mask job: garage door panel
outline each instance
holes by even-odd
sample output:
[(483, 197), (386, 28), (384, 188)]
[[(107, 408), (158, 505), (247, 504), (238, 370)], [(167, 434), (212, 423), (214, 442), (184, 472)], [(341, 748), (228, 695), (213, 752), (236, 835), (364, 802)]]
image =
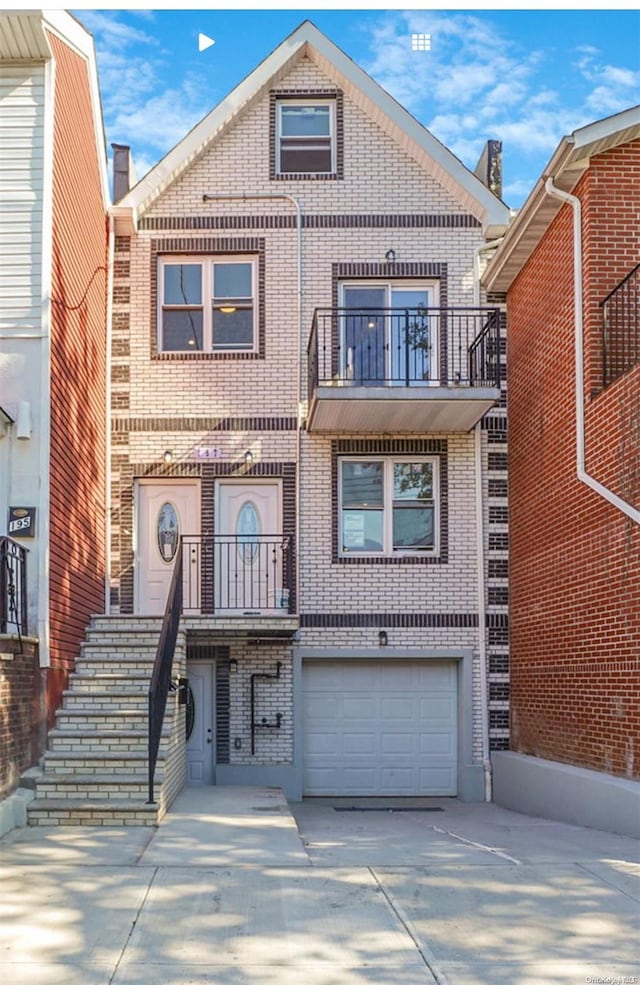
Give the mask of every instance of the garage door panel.
[(456, 752), (457, 739), (448, 732), (437, 733), (433, 732), (426, 734), (422, 734), (419, 738), (419, 750), (421, 755), (426, 757), (433, 756), (454, 756)]
[(381, 752), (384, 754), (407, 755), (414, 756), (417, 748), (416, 736), (409, 733), (384, 733), (381, 737)]
[(304, 793), (308, 795), (394, 796), (407, 795), (452, 795), (456, 794), (457, 758), (457, 670), (454, 662), (378, 660), (308, 661), (303, 665), (304, 723)]
[(370, 754), (371, 750), (376, 748), (378, 744), (378, 735), (374, 732), (369, 732), (365, 733), (346, 733), (343, 737), (343, 751), (345, 755), (349, 755)]
[(415, 716), (415, 699), (412, 697), (381, 697), (380, 706), (381, 715), (384, 721), (392, 720), (403, 721), (411, 719)]
[(366, 696), (357, 696), (345, 695), (342, 702), (342, 708), (344, 721), (370, 721), (376, 717), (377, 705), (376, 701)]
[(334, 695), (329, 692), (322, 694), (307, 695), (303, 703), (304, 714), (306, 720), (316, 720), (324, 722), (332, 719), (336, 721), (340, 721), (342, 717), (341, 709), (337, 705)]

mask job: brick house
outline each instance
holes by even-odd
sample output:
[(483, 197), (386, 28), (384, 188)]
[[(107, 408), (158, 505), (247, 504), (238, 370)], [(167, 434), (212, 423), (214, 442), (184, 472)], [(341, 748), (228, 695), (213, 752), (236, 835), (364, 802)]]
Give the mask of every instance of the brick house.
[(638, 321), (640, 288), (640, 106), (584, 127), (563, 139), (491, 261), (483, 278), (487, 291), (506, 294), (508, 311), (509, 411), (511, 751), (494, 756), (497, 800), (518, 809), (636, 835), (640, 826), (640, 578), (640, 379)]
[(3, 185), (0, 207), (2, 288), (0, 292), (0, 586), (0, 704), (0, 799), (15, 789), (21, 772), (37, 760), (44, 747), (47, 725), (52, 725), (91, 613), (104, 609), (106, 467), (107, 229), (108, 190), (106, 159), (93, 39), (75, 19), (64, 12), (26, 11), (0, 14), (0, 181)]
[[(507, 227), (508, 211), (501, 200), (313, 25), (305, 21), (133, 188), (126, 188), (127, 148), (116, 147), (115, 175), (124, 184), (112, 208), (114, 264), (111, 361), (110, 610), (92, 624), (75, 684), (87, 686), (90, 672), (130, 690), (129, 728), (111, 730), (109, 755), (136, 774), (112, 784), (114, 810), (99, 812), (94, 799), (44, 814), (48, 821), (105, 818), (154, 822), (183, 783), (280, 785), (295, 800), (305, 795), (441, 795), (479, 801), (490, 793), (489, 747), (506, 748), (506, 424), (499, 307), (487, 304), (477, 283), (482, 250)], [(179, 620), (166, 723), (161, 741), (155, 814), (140, 785), (146, 761), (146, 734), (134, 748), (133, 724), (158, 643)], [(77, 753), (68, 734), (56, 736), (57, 756)]]

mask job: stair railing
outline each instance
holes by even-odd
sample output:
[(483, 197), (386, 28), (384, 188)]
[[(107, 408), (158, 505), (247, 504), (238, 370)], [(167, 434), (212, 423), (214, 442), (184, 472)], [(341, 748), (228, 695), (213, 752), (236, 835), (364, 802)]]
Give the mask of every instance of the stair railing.
[(154, 804), (154, 778), (168, 694), (171, 687), (171, 677), (173, 660), (183, 601), (183, 552), (182, 545), (177, 553), (171, 581), (149, 690), (148, 703), (148, 804)]

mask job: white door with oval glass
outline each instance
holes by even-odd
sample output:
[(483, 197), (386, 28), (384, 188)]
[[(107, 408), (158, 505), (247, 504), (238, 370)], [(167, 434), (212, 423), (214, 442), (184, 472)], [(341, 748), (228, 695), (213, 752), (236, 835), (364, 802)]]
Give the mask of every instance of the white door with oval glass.
[[(139, 480), (136, 491), (137, 537), (135, 596), (135, 611), (139, 614), (160, 615), (164, 613), (174, 566), (180, 547), (180, 538), (184, 535), (200, 535), (200, 490), (198, 481), (180, 480)], [(191, 546), (195, 555), (191, 558), (188, 551), (184, 559), (183, 590), (188, 600), (192, 594), (199, 596), (199, 560), (196, 543)]]
[(216, 487), (214, 564), (214, 603), (216, 612), (245, 613), (268, 613), (288, 611), (288, 594), (287, 573), (289, 569), (288, 545), (282, 534), (282, 490), (280, 481), (268, 481), (251, 483), (220, 480)]

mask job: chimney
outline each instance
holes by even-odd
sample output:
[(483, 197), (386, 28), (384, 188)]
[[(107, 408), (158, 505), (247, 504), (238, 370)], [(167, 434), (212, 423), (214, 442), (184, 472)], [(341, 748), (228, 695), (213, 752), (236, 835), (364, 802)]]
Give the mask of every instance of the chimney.
[(502, 141), (489, 139), (486, 143), (479, 160), (473, 172), (497, 198), (501, 199), (502, 193)]
[(113, 155), (113, 201), (116, 203), (127, 194), (130, 189), (135, 182), (135, 178), (131, 158), (129, 146), (112, 143)]

